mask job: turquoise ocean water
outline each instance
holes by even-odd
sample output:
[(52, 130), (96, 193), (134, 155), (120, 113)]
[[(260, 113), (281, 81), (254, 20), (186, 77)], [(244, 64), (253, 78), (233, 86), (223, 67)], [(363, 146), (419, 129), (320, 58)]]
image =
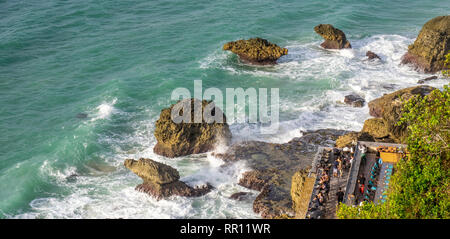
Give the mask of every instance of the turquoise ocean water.
[[(250, 124), (232, 124), (233, 141), (258, 140), (283, 143), (300, 134), (300, 130), (315, 129), (330, 127), (351, 130), (360, 130), (365, 119), (369, 116), (367, 108), (351, 108), (340, 103), (346, 94), (356, 92), (368, 101), (394, 90), (413, 85), (425, 76), (399, 64), (401, 58), (426, 21), (436, 16), (450, 14), (450, 2), (446, 0), (394, 1), (345, 0), (341, 1), (234, 1), (104, 1), (100, 0), (58, 1), (36, 1), (0, 0), (0, 218), (259, 218), (252, 210), (252, 200), (237, 203), (227, 197), (238, 191), (252, 192), (237, 185), (239, 175), (248, 168), (242, 162), (224, 170), (219, 168), (221, 161), (208, 154), (169, 159), (153, 154), (152, 148), (155, 144), (153, 129), (161, 109), (169, 105), (171, 91), (178, 87), (193, 88), (193, 80), (203, 80), (203, 88), (279, 88), (282, 126), (277, 135), (259, 135)], [(192, 199), (178, 198), (157, 201), (133, 189), (141, 180), (122, 166), (124, 158), (149, 157), (178, 168), (183, 180), (194, 186), (210, 181), (217, 189), (204, 197)], [(281, 58), (278, 65), (271, 67), (252, 67), (241, 64), (235, 56), (220, 49), (228, 41), (257, 36), (265, 38), (289, 50), (289, 55)], [(312, 29), (319, 23), (330, 23), (344, 31), (354, 49), (328, 51), (320, 48), (321, 39)], [(369, 62), (364, 59), (368, 49), (382, 57), (382, 62)], [(439, 78), (430, 85), (441, 88), (446, 80)], [(76, 118), (79, 113), (89, 114), (85, 119)]]

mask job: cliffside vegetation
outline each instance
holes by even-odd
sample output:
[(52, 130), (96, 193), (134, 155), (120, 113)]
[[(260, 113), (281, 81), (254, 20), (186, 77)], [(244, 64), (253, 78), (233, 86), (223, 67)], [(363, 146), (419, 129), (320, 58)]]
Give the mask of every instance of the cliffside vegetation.
[(382, 204), (366, 203), (360, 206), (354, 207), (341, 204), (336, 215), (341, 219), (359, 218), (364, 219), (389, 218), (398, 219), (427, 218), (450, 218), (450, 183), (449, 179), (450, 153), (450, 96), (449, 85), (445, 85), (443, 91), (437, 89), (425, 97), (414, 97), (405, 103), (402, 116), (398, 124), (408, 124), (407, 144), (410, 155), (408, 159), (400, 161), (395, 167), (396, 172), (392, 178), (386, 202)]

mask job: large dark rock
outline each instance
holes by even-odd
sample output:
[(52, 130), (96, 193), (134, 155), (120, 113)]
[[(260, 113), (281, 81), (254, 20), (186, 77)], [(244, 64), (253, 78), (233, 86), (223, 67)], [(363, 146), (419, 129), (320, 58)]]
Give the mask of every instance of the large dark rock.
[(286, 48), (281, 48), (275, 44), (271, 43), (265, 39), (259, 38), (250, 38), (252, 39), (234, 41), (224, 44), (223, 50), (228, 50), (238, 55), (240, 59), (251, 64), (266, 65), (276, 64), (276, 62), (282, 55), (287, 55), (288, 51)]
[[(191, 123), (174, 123), (171, 117), (171, 112), (176, 104), (161, 111), (160, 117), (156, 122), (156, 127), (154, 133), (157, 140), (157, 144), (153, 149), (155, 153), (168, 157), (177, 157), (192, 154), (204, 153), (213, 149), (219, 143), (228, 144), (231, 138), (231, 133), (224, 114), (221, 110), (210, 107), (213, 103), (205, 100), (201, 101), (196, 99), (184, 99), (181, 103), (186, 102), (191, 104)], [(203, 112), (208, 110), (211, 112), (212, 115), (219, 114), (223, 114), (223, 123), (213, 122), (208, 124), (203, 117)], [(201, 104), (202, 108), (201, 123), (195, 123), (194, 119), (195, 115), (194, 108), (194, 102)]]
[(329, 49), (336, 49), (351, 48), (351, 44), (350, 43), (346, 38), (344, 32), (336, 28), (329, 24), (321, 24), (314, 27), (314, 31), (325, 39), (325, 41), (320, 45), (324, 48)]
[(365, 102), (365, 99), (358, 95), (355, 94), (345, 95), (344, 101), (346, 104), (351, 105), (354, 107), (363, 107)]
[(216, 154), (217, 157), (221, 158), (228, 164), (241, 160), (245, 160), (247, 166), (253, 170), (244, 173), (239, 182), (240, 185), (260, 192), (253, 204), (253, 208), (256, 213), (260, 213), (265, 218), (276, 218), (286, 215), (295, 216), (291, 194), (291, 183), (294, 174), (300, 170), (310, 167), (314, 156), (319, 146), (326, 146), (330, 147), (334, 145), (337, 138), (349, 131), (326, 129), (303, 132), (303, 136), (296, 138), (285, 144), (278, 144), (254, 141), (245, 142), (233, 145), (223, 154)]
[(408, 47), (408, 52), (402, 57), (402, 64), (411, 64), (417, 69), (425, 72), (426, 73), (433, 73), (442, 70), (444, 67), (445, 56), (450, 50), (450, 15), (442, 16), (436, 17), (427, 22), (422, 28), (417, 38), (413, 44)]
[(143, 179), (143, 183), (137, 186), (135, 190), (147, 193), (158, 200), (172, 196), (181, 196), (190, 197), (201, 196), (211, 191), (213, 187), (208, 184), (204, 186), (195, 188), (191, 187), (183, 182), (179, 180), (180, 176), (177, 170), (167, 165), (148, 159), (142, 158), (137, 161), (132, 159), (125, 159), (124, 165), (134, 173)]

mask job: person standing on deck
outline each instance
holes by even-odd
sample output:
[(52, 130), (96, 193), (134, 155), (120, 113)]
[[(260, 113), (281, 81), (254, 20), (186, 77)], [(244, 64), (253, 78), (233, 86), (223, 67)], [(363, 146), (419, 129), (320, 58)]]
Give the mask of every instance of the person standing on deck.
[(343, 201), (344, 197), (344, 191), (343, 193), (341, 186), (336, 194), (337, 198), (337, 202), (338, 206), (340, 202), (341, 203)]

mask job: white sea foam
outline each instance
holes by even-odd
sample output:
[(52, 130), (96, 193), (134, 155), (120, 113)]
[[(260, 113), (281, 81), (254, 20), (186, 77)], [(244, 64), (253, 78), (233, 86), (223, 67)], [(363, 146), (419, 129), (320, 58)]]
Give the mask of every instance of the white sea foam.
[(97, 107), (96, 108), (96, 112), (93, 113), (93, 118), (92, 116), (91, 121), (95, 121), (101, 119), (105, 119), (109, 118), (112, 114), (119, 112), (114, 106), (116, 104), (117, 100), (117, 98), (114, 98), (114, 99), (108, 102), (104, 102)]

